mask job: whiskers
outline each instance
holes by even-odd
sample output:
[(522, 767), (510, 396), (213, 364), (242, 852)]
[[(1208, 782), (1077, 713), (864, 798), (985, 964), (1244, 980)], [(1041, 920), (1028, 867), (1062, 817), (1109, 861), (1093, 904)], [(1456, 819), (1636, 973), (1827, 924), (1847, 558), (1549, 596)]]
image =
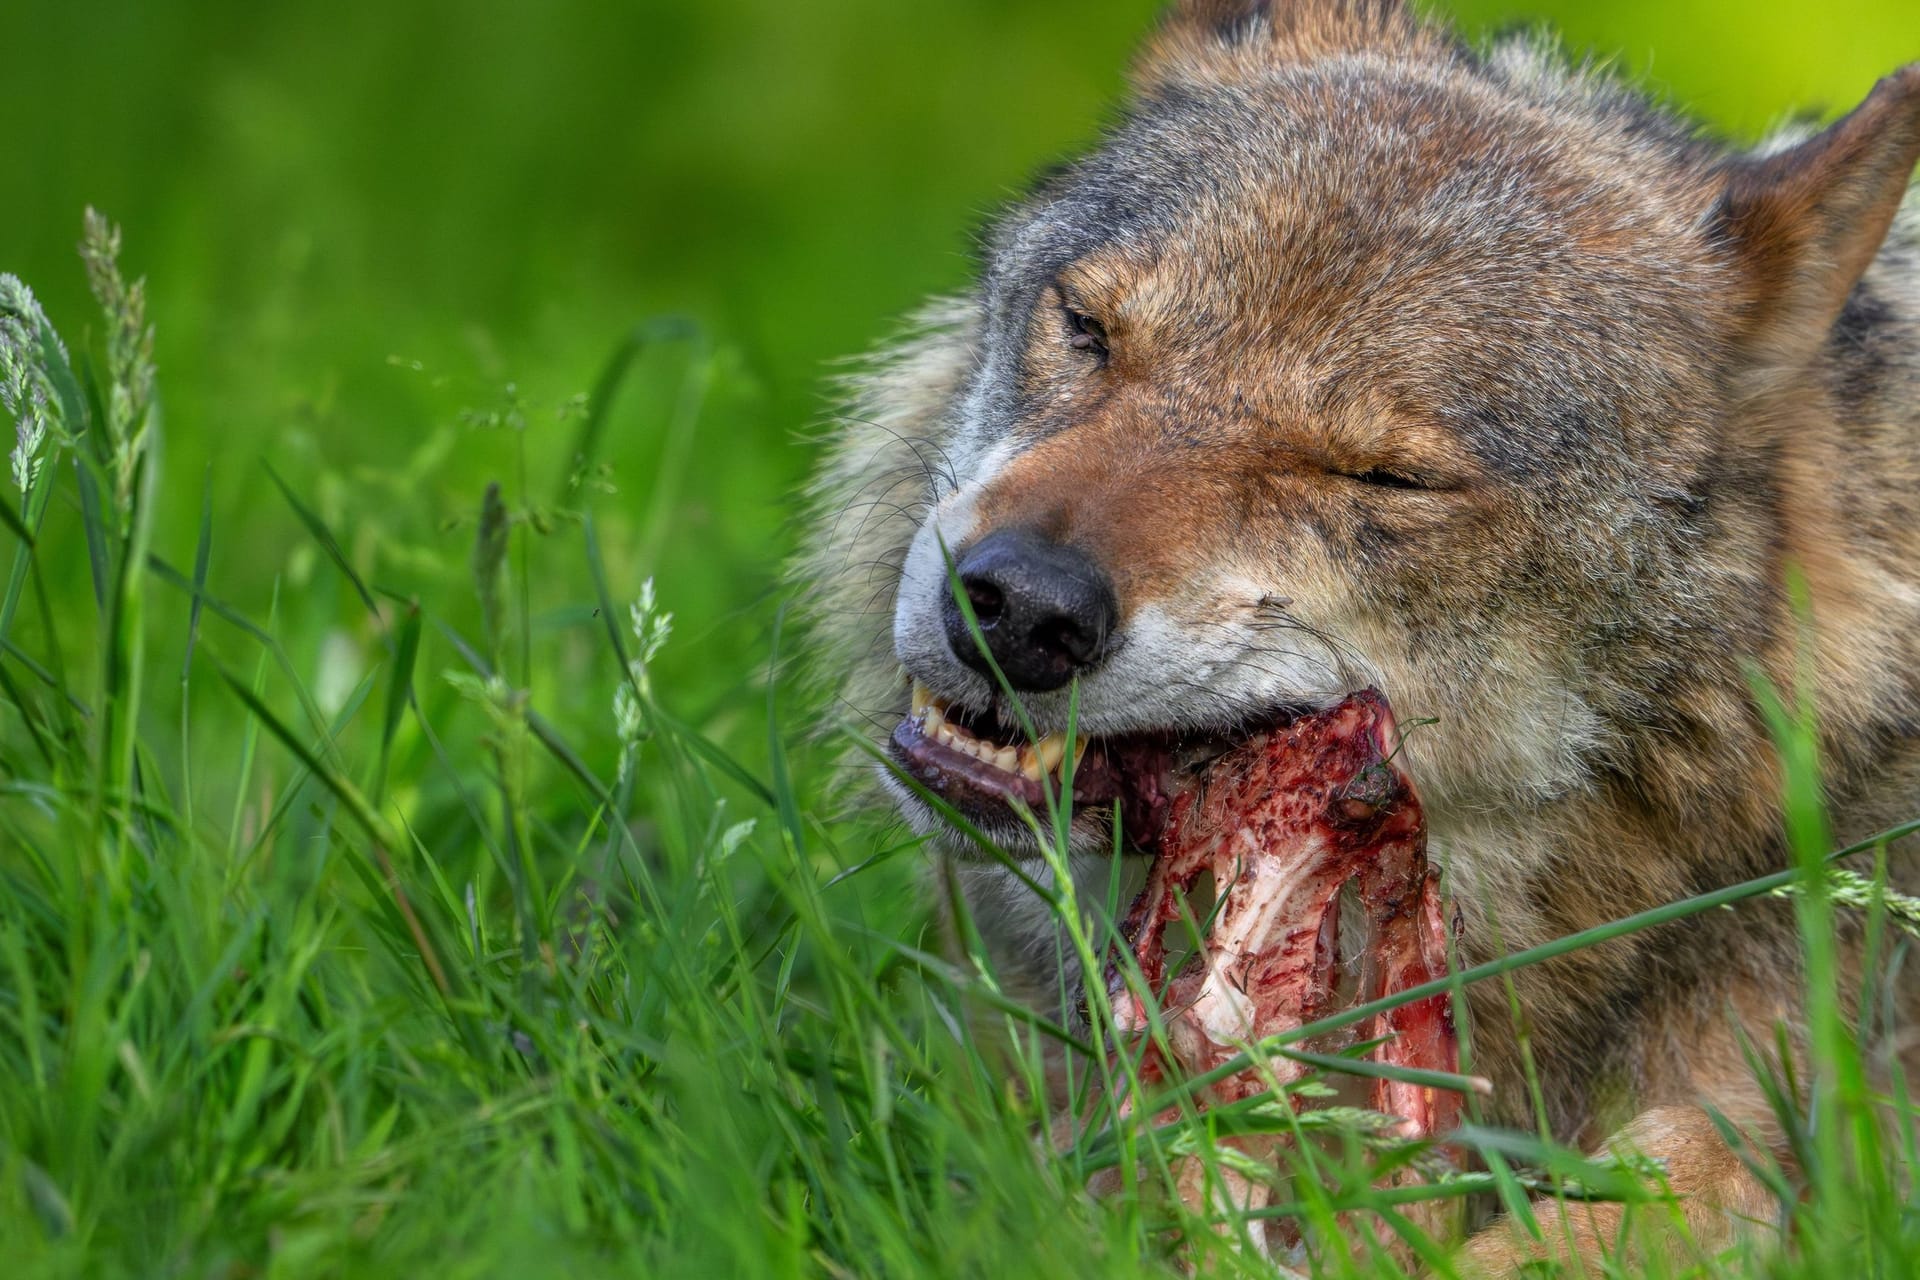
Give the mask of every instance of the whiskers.
[(878, 433), (888, 438), (874, 445), (859, 465), (844, 468), (851, 474), (864, 475), (872, 471), (875, 463), (885, 451), (899, 449), (910, 455), (912, 462), (897, 468), (882, 469), (881, 475), (907, 471), (917, 476), (932, 501), (938, 502), (957, 490), (960, 484), (953, 458), (938, 441), (926, 435), (908, 433), (883, 421), (847, 415), (835, 417), (836, 430), (844, 436), (868, 433)]
[(876, 432), (888, 437), (856, 457), (845, 455), (816, 495), (819, 535), (814, 545), (816, 552), (810, 572), (816, 579), (866, 571), (867, 611), (894, 590), (915, 533), (942, 500), (958, 486), (951, 459), (938, 443), (868, 419), (842, 418), (842, 430)]
[[(1331, 662), (1316, 655), (1310, 659), (1327, 668), (1344, 689), (1372, 683), (1375, 678), (1373, 666), (1358, 647), (1322, 627), (1309, 623), (1292, 612), (1293, 600), (1288, 597), (1266, 593), (1253, 606), (1254, 618), (1249, 627), (1261, 634), (1277, 632), (1296, 634), (1310, 639), (1332, 656)], [(1297, 656), (1307, 656), (1290, 650)]]

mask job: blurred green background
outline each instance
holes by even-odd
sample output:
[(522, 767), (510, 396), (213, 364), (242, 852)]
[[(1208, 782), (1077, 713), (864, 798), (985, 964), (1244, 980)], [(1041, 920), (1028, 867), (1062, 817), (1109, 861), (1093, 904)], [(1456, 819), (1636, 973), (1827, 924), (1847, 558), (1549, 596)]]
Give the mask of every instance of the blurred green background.
[[(293, 610), (309, 581), (323, 581), (330, 614), (337, 582), (312, 578), (313, 548), (264, 478), (265, 458), (319, 505), (372, 577), (402, 588), (426, 562), (461, 563), (481, 487), (495, 477), (549, 491), (572, 429), (559, 414), (633, 322), (667, 312), (695, 318), (708, 346), (651, 353), (617, 407), (605, 456), (618, 494), (598, 504), (623, 596), (649, 571), (698, 643), (675, 645), (662, 667), (696, 702), (717, 697), (767, 653), (766, 597), (786, 541), (790, 494), (809, 462), (794, 433), (820, 416), (831, 362), (874, 343), (917, 298), (965, 280), (970, 228), (1034, 168), (1089, 139), (1120, 89), (1126, 56), (1158, 7), (1154, 0), (715, 0), (258, 3), (254, 0), (3, 0), (0, 25), (9, 129), (0, 178), (0, 263), (38, 288), (57, 326), (77, 337), (94, 321), (72, 248), (89, 202), (125, 226), (127, 270), (147, 276), (168, 420), (167, 491), (158, 544), (176, 563), (190, 561), (203, 469), (212, 467), (215, 589), (257, 613), (278, 578)], [(1471, 2), (1449, 7), (1471, 29), (1540, 17), (1733, 132), (1750, 135), (1795, 106), (1844, 108), (1897, 63), (1920, 57), (1920, 2), (1851, 0), (1829, 6), (1702, 0)], [(523, 436), (498, 428), (509, 383), (525, 418)], [(692, 425), (675, 465), (667, 439), (675, 418)]]

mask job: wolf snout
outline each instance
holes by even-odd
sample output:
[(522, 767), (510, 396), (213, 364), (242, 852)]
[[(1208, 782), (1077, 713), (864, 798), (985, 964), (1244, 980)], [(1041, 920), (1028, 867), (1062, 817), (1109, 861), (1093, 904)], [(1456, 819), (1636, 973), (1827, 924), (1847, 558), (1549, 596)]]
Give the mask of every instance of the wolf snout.
[[(965, 549), (956, 560), (955, 570), (993, 659), (1014, 689), (1030, 692), (1055, 690), (1102, 661), (1118, 623), (1118, 605), (1110, 578), (1087, 553), (1029, 530), (1017, 529), (992, 532)], [(943, 623), (952, 652), (961, 661), (992, 680), (992, 672), (947, 582), (940, 583)]]

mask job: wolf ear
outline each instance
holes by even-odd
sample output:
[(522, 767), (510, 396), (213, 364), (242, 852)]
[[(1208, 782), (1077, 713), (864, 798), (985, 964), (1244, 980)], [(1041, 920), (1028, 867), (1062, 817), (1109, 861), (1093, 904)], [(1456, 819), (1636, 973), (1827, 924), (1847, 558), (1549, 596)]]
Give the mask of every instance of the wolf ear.
[(1906, 195), (1920, 154), (1920, 66), (1919, 62), (1883, 79), (1861, 105), (1823, 132), (1788, 149), (1741, 162), (1728, 177), (1712, 213), (1712, 232), (1720, 242), (1730, 245), (1748, 281), (1753, 340), (1775, 358), (1802, 355), (1825, 340), (1853, 288), (1875, 258)]

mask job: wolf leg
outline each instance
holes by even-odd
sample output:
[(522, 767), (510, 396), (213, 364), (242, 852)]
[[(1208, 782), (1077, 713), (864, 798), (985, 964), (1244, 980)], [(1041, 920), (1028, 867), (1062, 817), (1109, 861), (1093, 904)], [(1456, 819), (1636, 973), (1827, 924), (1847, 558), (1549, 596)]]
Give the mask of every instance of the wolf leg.
[(1763, 974), (1792, 969), (1791, 934), (1747, 926), (1721, 954), (1733, 973), (1667, 1004), (1631, 1034), (1639, 1049), (1631, 1069), (1644, 1109), (1603, 1144), (1602, 1151), (1661, 1160), (1673, 1203), (1625, 1207), (1615, 1204), (1538, 1201), (1533, 1208), (1542, 1234), (1539, 1240), (1504, 1218), (1471, 1237), (1460, 1252), (1460, 1274), (1481, 1277), (1512, 1275), (1531, 1260), (1550, 1259), (1593, 1263), (1615, 1254), (1647, 1261), (1663, 1256), (1676, 1265), (1714, 1255), (1744, 1236), (1771, 1232), (1779, 1219), (1779, 1202), (1723, 1137), (1709, 1108), (1760, 1148), (1783, 1160), (1789, 1155), (1777, 1115), (1748, 1058), (1749, 1046), (1769, 1044), (1783, 1025), (1796, 1057), (1807, 1052), (1802, 1010)]
[(1611, 1153), (1630, 1152), (1664, 1161), (1667, 1184), (1677, 1202), (1665, 1219), (1656, 1206), (1637, 1209), (1629, 1238), (1622, 1239), (1624, 1208), (1617, 1204), (1541, 1202), (1534, 1207), (1543, 1238), (1536, 1240), (1508, 1219), (1486, 1228), (1466, 1243), (1458, 1258), (1462, 1276), (1491, 1277), (1514, 1275), (1527, 1263), (1541, 1259), (1594, 1261), (1626, 1250), (1629, 1256), (1663, 1252), (1675, 1263), (1712, 1254), (1733, 1243), (1740, 1233), (1767, 1229), (1777, 1216), (1778, 1202), (1729, 1147), (1705, 1110), (1697, 1106), (1667, 1106), (1646, 1110), (1605, 1145)]

